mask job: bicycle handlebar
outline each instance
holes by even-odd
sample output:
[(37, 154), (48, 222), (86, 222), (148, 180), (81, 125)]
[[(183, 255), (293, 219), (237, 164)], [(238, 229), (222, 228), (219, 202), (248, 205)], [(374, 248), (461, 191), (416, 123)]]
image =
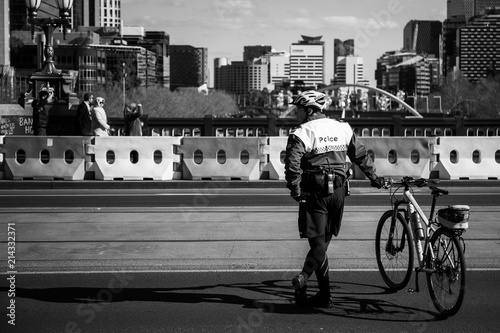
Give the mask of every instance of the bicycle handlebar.
[(413, 177), (405, 176), (400, 180), (388, 179), (384, 179), (383, 189), (387, 189), (394, 184), (399, 184), (405, 186), (412, 186), (422, 187), (427, 186), (429, 182), (435, 183), (434, 182), (434, 181), (427, 179), (423, 178), (415, 179)]

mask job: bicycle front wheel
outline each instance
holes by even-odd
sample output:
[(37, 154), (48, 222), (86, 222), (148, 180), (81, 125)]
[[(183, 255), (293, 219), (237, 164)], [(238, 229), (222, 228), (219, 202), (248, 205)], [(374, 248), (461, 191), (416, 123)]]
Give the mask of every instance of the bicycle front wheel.
[(465, 277), (466, 265), (462, 245), (458, 238), (453, 231), (441, 226), (432, 236), (431, 241), (431, 247), (434, 254), (434, 259), (428, 254), (425, 266), (433, 271), (426, 274), (429, 292), (436, 309), (442, 314), (448, 316), (456, 314), (460, 308), (463, 302), (465, 290)]
[(402, 215), (398, 212), (395, 219), (393, 221), (393, 211), (389, 210), (383, 214), (379, 221), (376, 232), (376, 242), (375, 246), (377, 263), (381, 276), (388, 287), (397, 290), (404, 288), (408, 283), (412, 273), (414, 256), (414, 250), (411, 233), (408, 224)]

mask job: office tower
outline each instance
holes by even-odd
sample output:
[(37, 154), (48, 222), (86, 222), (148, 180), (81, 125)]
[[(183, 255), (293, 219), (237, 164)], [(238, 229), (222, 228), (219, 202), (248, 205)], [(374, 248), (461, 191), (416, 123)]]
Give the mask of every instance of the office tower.
[(334, 82), (337, 75), (337, 69), (338, 57), (354, 56), (354, 40), (350, 39), (343, 41), (339, 39), (334, 39), (333, 65), (334, 71)]
[(447, 19), (452, 19), (450, 18), (456, 17), (463, 16), (467, 22), (473, 17), (479, 15), (484, 14), (485, 9), (491, 7), (496, 7), (500, 6), (500, 0), (447, 0)]
[(453, 72), (457, 65), (458, 50), (457, 47), (458, 43), (457, 38), (457, 31), (462, 27), (466, 25), (465, 16), (455, 16), (445, 20), (443, 23), (442, 44), (442, 72), (445, 77)]
[(146, 31), (144, 41), (141, 46), (142, 46), (156, 54), (156, 77), (157, 83), (164, 87), (169, 88), (170, 86), (170, 63), (169, 50), (170, 36), (162, 31)]
[(269, 82), (276, 86), (283, 84), (283, 82), (289, 82), (289, 76), (290, 56), (287, 52), (283, 51), (273, 51), (269, 53), (268, 52), (267, 56), (269, 60)]
[(334, 80), (334, 84), (348, 84), (368, 85), (368, 81), (364, 77), (364, 72), (363, 57), (352, 56), (339, 56), (337, 59), (336, 68), (336, 75)]
[(500, 70), (500, 7), (496, 10), (488, 11), (485, 16), (473, 18), (466, 26), (459, 29), (458, 46), (459, 68), (462, 74), (471, 81), (476, 81), (480, 79), (495, 76), (496, 72)]
[(432, 55), (434, 57), (438, 57), (440, 53), (440, 43), (442, 31), (442, 23), (439, 21), (431, 21), (411, 20), (406, 25), (403, 32), (403, 48), (408, 51), (415, 52), (418, 54)]
[(220, 66), (218, 70), (219, 82), (219, 89), (237, 95), (242, 95), (254, 90), (262, 91), (269, 84), (268, 77), (268, 63), (266, 58), (262, 57), (253, 61), (236, 61), (224, 66)]
[(292, 84), (302, 83), (306, 86), (315, 86), (324, 84), (324, 42), (321, 40), (322, 36), (312, 37), (302, 35), (302, 40), (292, 44), (290, 47), (290, 79)]
[(263, 45), (257, 45), (255, 46), (244, 46), (243, 61), (253, 61), (254, 59), (259, 58), (263, 56), (272, 51), (272, 47), (271, 46)]
[(170, 45), (170, 89), (174, 90), (178, 88), (193, 87), (198, 87), (208, 82), (208, 53), (206, 48), (199, 48), (188, 45)]
[(220, 69), (222, 66), (226, 66), (231, 64), (231, 61), (227, 58), (223, 57), (221, 58), (215, 58), (214, 61), (214, 88), (217, 89), (221, 89), (220, 86)]

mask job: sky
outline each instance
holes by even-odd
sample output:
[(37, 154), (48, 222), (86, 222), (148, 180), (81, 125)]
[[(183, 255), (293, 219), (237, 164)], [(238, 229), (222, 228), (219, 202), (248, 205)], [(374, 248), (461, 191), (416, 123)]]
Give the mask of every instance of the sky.
[(365, 77), (373, 83), (376, 60), (387, 51), (398, 50), (403, 47), (403, 29), (410, 20), (432, 20), (445, 21), (447, 0), (249, 0), (121, 0), (122, 17), (124, 26), (142, 26), (147, 31), (165, 31), (170, 37), (170, 45), (188, 45), (207, 48), (211, 81), (213, 80), (213, 58), (225, 57), (233, 61), (241, 61), (243, 57), (243, 47), (251, 45), (269, 45), (278, 51), (289, 51), (290, 45), (302, 39), (300, 35), (313, 36), (322, 36), (321, 40), (325, 42), (325, 83), (329, 83), (333, 75), (333, 39), (355, 39), (355, 54), (364, 58)]

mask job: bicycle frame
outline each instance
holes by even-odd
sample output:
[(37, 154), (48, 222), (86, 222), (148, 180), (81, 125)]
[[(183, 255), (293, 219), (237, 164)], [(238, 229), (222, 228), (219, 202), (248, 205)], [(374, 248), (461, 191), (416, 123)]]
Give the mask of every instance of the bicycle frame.
[[(429, 253), (434, 260), (434, 255), (433, 251), (430, 251), (430, 241), (431, 231), (435, 231), (429, 220), (424, 213), (411, 192), (409, 186), (405, 187), (402, 200), (398, 200), (394, 203), (393, 216), (394, 221), (396, 217), (396, 214), (400, 211), (404, 211), (406, 223), (410, 223), (410, 228), (412, 233), (418, 261), (418, 266), (417, 270), (424, 270), (425, 263), (424, 259)], [(425, 225), (424, 232), (424, 244), (422, 247), (422, 241), (415, 235), (415, 231), (411, 223), (411, 217), (414, 212), (418, 214), (421, 220)], [(430, 216), (431, 218), (434, 214), (436, 202), (436, 197), (433, 197)], [(407, 207), (402, 210), (398, 207), (403, 204)]]

